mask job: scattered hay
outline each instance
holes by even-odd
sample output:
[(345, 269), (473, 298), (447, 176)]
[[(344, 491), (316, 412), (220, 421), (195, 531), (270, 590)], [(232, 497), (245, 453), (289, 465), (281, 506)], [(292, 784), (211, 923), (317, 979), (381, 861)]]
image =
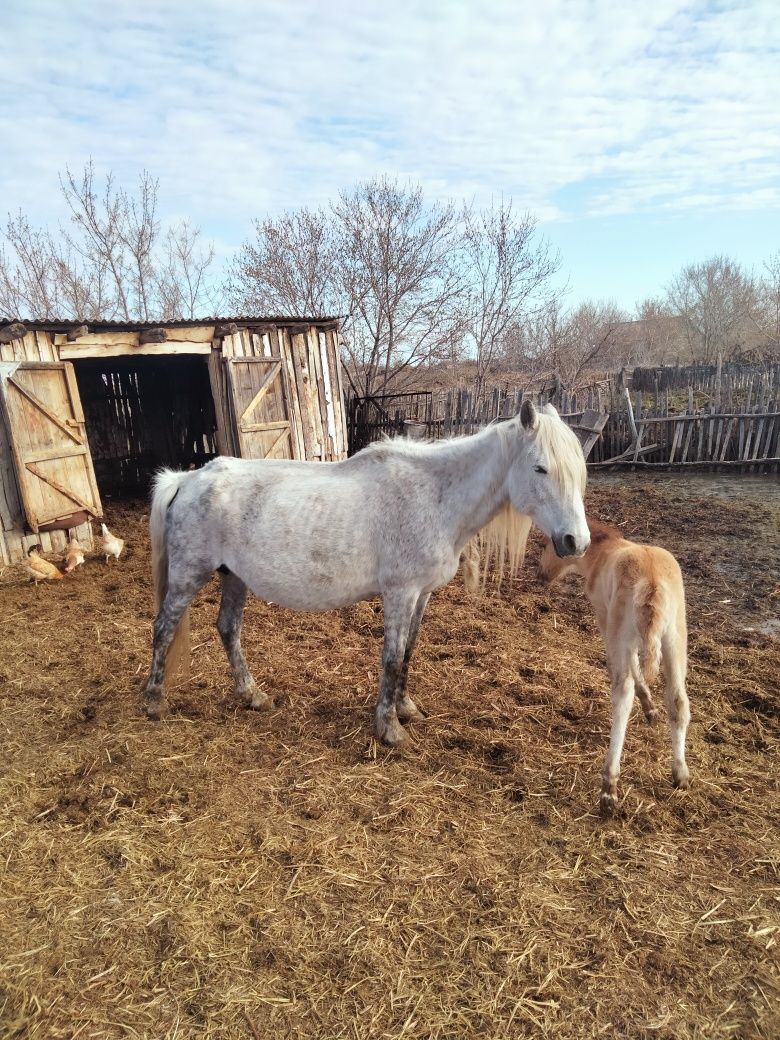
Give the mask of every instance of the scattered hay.
[[(536, 588), (527, 572), (500, 597), (471, 601), (457, 584), (432, 597), (409, 687), (428, 715), (399, 752), (378, 747), (368, 736), (382, 626), (380, 607), (372, 603), (325, 615), (292, 614), (252, 601), (246, 614), (245, 645), (258, 681), (279, 695), (275, 711), (259, 716), (236, 707), (215, 629), (217, 582), (201, 593), (193, 611), (194, 662), (190, 683), (171, 692), (171, 716), (157, 726), (143, 719), (140, 689), (148, 665), (151, 603), (145, 526), (137, 509), (113, 509), (111, 523), (131, 547), (120, 567), (91, 560), (67, 581), (40, 589), (5, 584), (0, 591), (3, 744), (0, 789), (0, 1036), (23, 1038), (308, 1038), (619, 1037), (710, 1040), (778, 1036), (778, 658), (777, 644), (741, 631), (779, 577), (750, 556), (745, 530), (771, 531), (777, 515), (688, 500), (683, 518), (661, 490), (604, 488), (591, 492), (595, 510), (639, 538), (660, 537), (681, 559), (690, 583), (692, 725), (688, 753), (694, 787), (684, 794), (671, 788), (667, 737), (634, 715), (623, 758), (621, 813), (611, 822), (597, 818), (599, 776), (610, 725), (602, 643), (574, 580), (553, 591)], [(741, 578), (717, 568), (725, 549)], [(696, 515), (696, 541), (684, 544)]]

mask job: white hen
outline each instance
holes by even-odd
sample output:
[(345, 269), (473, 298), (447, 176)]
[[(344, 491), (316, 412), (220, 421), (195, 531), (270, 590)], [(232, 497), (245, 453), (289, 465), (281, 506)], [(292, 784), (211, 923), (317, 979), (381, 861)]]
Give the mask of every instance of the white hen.
[(102, 549), (106, 557), (107, 564), (111, 555), (118, 561), (124, 546), (124, 540), (115, 535), (110, 532), (105, 523), (101, 523), (102, 540)]

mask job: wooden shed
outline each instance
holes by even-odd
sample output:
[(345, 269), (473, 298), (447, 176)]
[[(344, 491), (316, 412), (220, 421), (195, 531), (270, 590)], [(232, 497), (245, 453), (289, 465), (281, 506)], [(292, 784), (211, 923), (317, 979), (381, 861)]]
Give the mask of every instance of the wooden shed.
[(31, 543), (40, 542), (45, 553), (62, 551), (72, 529), (85, 547), (92, 548), (91, 520), (103, 517), (103, 500), (117, 496), (146, 493), (152, 473), (162, 465), (184, 468), (201, 465), (219, 453), (257, 459), (267, 457), (333, 461), (347, 457), (347, 447), (338, 322), (334, 319), (240, 317), (156, 323), (0, 321), (0, 559), (5, 564), (18, 561)]

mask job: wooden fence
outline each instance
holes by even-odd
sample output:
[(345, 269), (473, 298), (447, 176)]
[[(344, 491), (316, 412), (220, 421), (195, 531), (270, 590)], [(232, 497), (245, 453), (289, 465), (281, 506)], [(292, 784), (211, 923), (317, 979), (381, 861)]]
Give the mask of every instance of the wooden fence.
[(617, 399), (615, 389), (609, 380), (603, 380), (574, 392), (521, 389), (497, 387), (490, 390), (478, 401), (471, 390), (433, 391), (359, 397), (351, 396), (347, 403), (347, 430), (350, 455), (382, 437), (403, 435), (431, 439), (469, 434), (475, 432), (494, 420), (511, 417), (518, 412), (524, 399), (532, 399), (538, 406), (552, 398), (561, 413), (581, 418), (586, 411), (607, 412)]
[[(651, 392), (641, 377), (639, 387), (630, 387), (625, 371), (571, 393), (559, 388), (551, 397), (563, 418), (579, 433), (592, 467), (679, 468), (686, 467), (734, 469), (747, 472), (778, 472), (780, 468), (780, 364), (726, 369), (703, 372), (680, 393), (676, 369), (666, 378), (653, 380)], [(348, 403), (348, 433), (350, 453), (385, 435), (402, 435), (432, 439), (472, 433), (491, 422), (517, 414), (524, 399), (531, 398), (538, 404), (551, 398), (550, 391), (495, 388), (477, 401), (469, 389), (351, 398)], [(602, 412), (601, 422), (593, 421)]]

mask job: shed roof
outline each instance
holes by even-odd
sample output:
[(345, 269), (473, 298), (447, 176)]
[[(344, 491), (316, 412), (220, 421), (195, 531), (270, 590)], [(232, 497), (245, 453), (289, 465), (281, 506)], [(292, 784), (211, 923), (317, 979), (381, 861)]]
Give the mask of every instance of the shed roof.
[(93, 331), (137, 330), (235, 324), (240, 327), (247, 327), (266, 324), (288, 325), (303, 324), (318, 325), (340, 321), (341, 315), (325, 316), (301, 316), (281, 315), (267, 316), (239, 315), (237, 316), (208, 316), (196, 318), (164, 321), (160, 320), (149, 321), (131, 320), (92, 321), (69, 318), (31, 319), (16, 317), (0, 317), (0, 326), (15, 322), (19, 322), (29, 329), (35, 329), (43, 331), (65, 332), (80, 324), (85, 324)]

